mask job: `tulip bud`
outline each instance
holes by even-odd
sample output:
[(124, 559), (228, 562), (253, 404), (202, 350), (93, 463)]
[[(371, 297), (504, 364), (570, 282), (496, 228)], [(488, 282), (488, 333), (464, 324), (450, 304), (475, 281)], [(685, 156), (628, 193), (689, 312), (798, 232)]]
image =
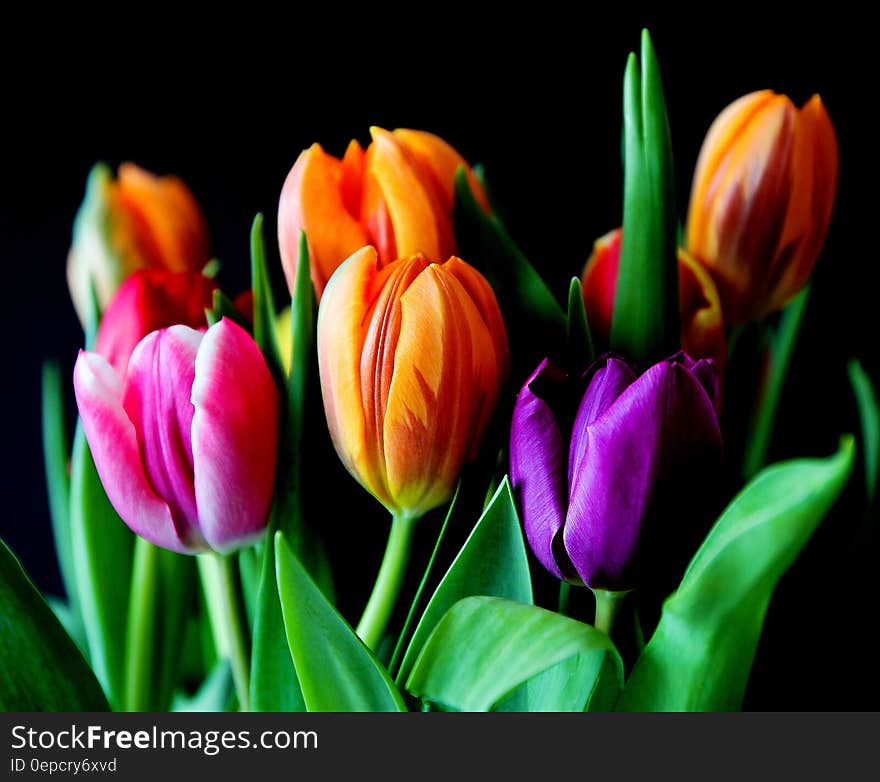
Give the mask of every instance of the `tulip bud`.
[(217, 282), (197, 272), (171, 272), (161, 269), (138, 270), (122, 284), (110, 303), (100, 322), (94, 351), (106, 358), (121, 378), (125, 376), (129, 359), (136, 345), (151, 331), (175, 325), (184, 325), (203, 330), (208, 326), (205, 310), (211, 307)]
[(100, 354), (81, 351), (74, 369), (75, 394), (86, 437), (107, 496), (121, 518), (137, 534), (159, 546), (185, 554), (211, 549), (223, 553), (252, 543), (265, 529), (273, 490), (279, 420), (279, 403), (276, 387), (264, 359), (253, 339), (240, 326), (225, 318), (203, 333), (182, 325), (150, 333), (133, 350), (124, 379)]
[[(708, 272), (680, 247), (678, 253), (679, 275), (679, 302), (681, 329), (681, 343), (685, 352), (695, 358), (710, 358), (714, 360), (720, 378), (726, 363), (727, 348), (721, 304), (717, 288)], [(615, 298), (622, 237), (622, 229), (615, 229), (595, 242), (593, 252), (583, 271), (582, 284), (586, 311), (592, 335), (601, 346), (609, 343)]]
[(114, 182), (110, 170), (105, 165), (95, 165), (89, 176), (85, 198), (77, 214), (67, 264), (68, 283), (76, 312), (84, 327), (89, 324), (92, 308), (92, 285), (101, 309), (105, 308), (122, 282), (137, 269), (164, 269), (172, 271), (200, 271), (210, 258), (207, 230), (200, 208), (184, 183), (173, 176), (155, 176), (132, 164), (120, 165), (118, 177)]
[(329, 155), (317, 144), (302, 152), (287, 177), (279, 200), (278, 237), (283, 267), (289, 288), (293, 291), (301, 230), (306, 232), (309, 248), (312, 278), (319, 300), (330, 277), (339, 265), (355, 251), (368, 244), (376, 249), (381, 263), (389, 263), (397, 258), (420, 254), (435, 262), (448, 258), (457, 251), (453, 229), (454, 183), (457, 167), (466, 166), (474, 192), (487, 212), (489, 207), (481, 185), (457, 151), (439, 137), (426, 132), (401, 129), (390, 132), (374, 126), (371, 130), (372, 142), (365, 151), (353, 139), (341, 160)]
[(718, 287), (727, 321), (734, 325), (757, 319), (783, 307), (807, 282), (823, 244), (831, 218), (838, 175), (838, 149), (834, 129), (819, 96), (815, 94), (799, 111), (787, 97), (766, 90), (748, 94), (728, 106), (713, 123), (702, 146), (694, 177), (687, 223), (687, 249), (710, 271)]
[(639, 547), (646, 530), (663, 524), (678, 525), (689, 501), (683, 487), (711, 482), (721, 466), (721, 437), (716, 408), (717, 384), (712, 360), (693, 361), (684, 352), (654, 365), (640, 376), (621, 359), (607, 355), (597, 360), (579, 381), (574, 381), (545, 359), (524, 385), (515, 402), (511, 433), (510, 471), (513, 488), (518, 493), (526, 535), (537, 558), (555, 577), (599, 589), (621, 591), (635, 587), (647, 551)]
[(360, 249), (340, 267), (329, 282), (319, 309), (317, 338), (321, 383), (328, 424), (335, 448), (348, 471), (396, 516), (415, 518), (448, 500), (463, 465), (475, 458), (481, 437), (492, 415), (508, 366), (508, 348), (503, 321), (492, 289), (478, 272), (455, 256), (441, 265), (416, 256), (381, 265), (372, 246)]

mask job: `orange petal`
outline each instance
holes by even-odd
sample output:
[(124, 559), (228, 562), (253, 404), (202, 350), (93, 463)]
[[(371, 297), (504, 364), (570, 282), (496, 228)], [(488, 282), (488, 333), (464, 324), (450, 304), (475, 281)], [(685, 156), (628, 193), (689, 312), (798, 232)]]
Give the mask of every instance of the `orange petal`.
[(129, 162), (119, 166), (116, 196), (121, 207), (127, 211), (138, 227), (137, 242), (148, 259), (148, 265), (176, 271), (199, 271), (210, 259), (210, 253), (207, 226), (201, 211), (191, 192), (181, 180), (172, 176), (156, 176)]
[(680, 248), (678, 253), (679, 271), (679, 303), (680, 307), (682, 347), (693, 359), (710, 358), (714, 360), (717, 368), (719, 380), (719, 388), (723, 387), (722, 381), (727, 355), (727, 347), (721, 301), (716, 285), (706, 269), (684, 250)]
[[(372, 127), (371, 132), (373, 140), (367, 155), (367, 177), (372, 179), (379, 188), (393, 228), (397, 257), (423, 254), (430, 260), (439, 261), (454, 253), (454, 239), (450, 217), (444, 208), (430, 181), (426, 181), (417, 164), (400, 141), (392, 134), (380, 128)], [(362, 212), (362, 219), (370, 221), (370, 213)]]
[(464, 462), (472, 449), (472, 441), (483, 433), (475, 430), (475, 423), (481, 419), (481, 408), (495, 406), (498, 383), (492, 384), (494, 349), (490, 335), (473, 301), (455, 276), (433, 263), (413, 283), (401, 298), (401, 327), (384, 426), (385, 455), (389, 489), (401, 511), (410, 515), (418, 515), (448, 498)]
[(325, 289), (319, 308), (317, 334), (317, 345), (322, 393), (329, 431), (337, 452), (348, 471), (384, 503), (387, 497), (377, 495), (385, 481), (376, 475), (374, 467), (375, 458), (369, 453), (361, 394), (360, 364), (364, 335), (364, 322), (368, 316), (375, 296), (378, 259), (373, 247), (363, 247), (340, 266), (339, 271)]
[[(319, 300), (330, 277), (343, 261), (358, 249), (370, 242), (366, 232), (346, 208), (343, 192), (343, 163), (325, 153), (319, 144), (313, 144), (310, 148), (302, 152), (287, 177), (279, 200), (278, 223), (278, 238), (282, 261), (288, 287), (292, 292), (298, 258), (300, 231), (305, 231), (309, 247), (312, 279)], [(347, 155), (350, 171), (354, 166), (351, 156)], [(345, 192), (349, 193), (350, 183), (347, 178)]]
[(393, 134), (401, 140), (410, 152), (429, 173), (437, 190), (442, 196), (444, 205), (448, 213), (452, 215), (455, 199), (455, 176), (459, 166), (464, 166), (474, 195), (487, 214), (491, 213), (489, 202), (481, 183), (463, 157), (449, 144), (437, 135), (428, 132), (409, 129), (396, 129)]

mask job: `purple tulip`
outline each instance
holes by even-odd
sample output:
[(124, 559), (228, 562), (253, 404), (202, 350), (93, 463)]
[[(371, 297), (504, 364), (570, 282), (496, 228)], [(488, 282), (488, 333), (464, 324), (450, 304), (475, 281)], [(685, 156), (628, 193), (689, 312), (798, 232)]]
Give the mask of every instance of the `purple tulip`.
[(711, 483), (717, 475), (721, 460), (721, 437), (716, 405), (718, 391), (714, 363), (710, 360), (695, 361), (682, 352), (639, 375), (624, 361), (608, 354), (595, 362), (580, 379), (570, 379), (546, 358), (529, 378), (518, 395), (513, 415), (510, 454), (512, 484), (519, 497), (527, 539), (540, 562), (558, 578), (600, 589), (620, 591), (634, 586), (644, 553), (639, 547), (645, 531), (665, 516), (664, 524), (676, 524), (675, 514), (692, 499), (683, 492), (694, 482)]

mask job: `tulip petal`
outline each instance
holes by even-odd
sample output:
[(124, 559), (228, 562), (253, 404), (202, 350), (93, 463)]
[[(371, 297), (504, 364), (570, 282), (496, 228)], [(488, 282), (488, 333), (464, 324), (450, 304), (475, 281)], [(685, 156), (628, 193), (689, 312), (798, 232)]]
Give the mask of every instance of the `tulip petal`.
[(154, 489), (169, 505), (179, 537), (195, 547), (203, 545), (193, 487), (193, 460), (191, 433), (194, 410), (190, 400), (194, 374), (195, 359), (202, 337), (200, 332), (185, 326), (174, 326), (167, 329), (152, 332), (137, 345), (130, 358), (123, 399), (123, 405), (137, 432), (142, 464)]
[(367, 246), (358, 251), (345, 261), (326, 287), (318, 313), (317, 342), (322, 393), (328, 426), (335, 449), (347, 470), (385, 505), (390, 501), (385, 488), (384, 468), (377, 463), (377, 456), (366, 440), (365, 410), (361, 395), (361, 363), (366, 327), (385, 279), (389, 273), (388, 267), (379, 272), (377, 253), (373, 247)]
[[(346, 199), (350, 197), (350, 183), (339, 160), (325, 153), (319, 144), (315, 144), (301, 153), (285, 181), (279, 201), (278, 218), (278, 238), (284, 272), (289, 290), (293, 290), (299, 251), (300, 231), (304, 229), (308, 241), (312, 278), (319, 300), (330, 277), (339, 265), (356, 250), (369, 243), (369, 237), (364, 229), (346, 208)], [(356, 165), (349, 158), (349, 166)]]
[(622, 239), (622, 231), (619, 227), (595, 241), (592, 254), (585, 266), (582, 276), (582, 285), (585, 309), (592, 336), (601, 344), (606, 346), (610, 343), (610, 339)]
[(156, 176), (129, 162), (119, 166), (117, 193), (120, 205), (126, 210), (135, 222), (137, 230), (133, 232), (144, 254), (144, 258), (150, 266), (166, 268), (173, 271), (200, 270), (210, 258), (210, 252), (207, 225), (200, 209), (191, 192), (181, 180), (173, 176)]
[[(372, 127), (371, 134), (373, 139), (367, 154), (367, 175), (381, 191), (381, 202), (387, 210), (393, 229), (397, 258), (422, 254), (432, 261), (442, 261), (455, 253), (455, 244), (451, 220), (434, 185), (404, 146), (394, 135), (380, 128)], [(368, 205), (361, 218), (369, 222), (371, 209)], [(394, 259), (385, 257), (379, 247), (381, 262), (386, 263)]]
[(497, 382), (493, 387), (490, 378), (497, 378), (498, 364), (491, 338), (473, 301), (455, 277), (436, 264), (430, 264), (400, 296), (400, 332), (395, 351), (393, 371), (384, 420), (383, 440), (388, 486), (397, 506), (410, 515), (418, 515), (448, 499), (462, 466), (471, 452), (473, 439), (480, 439), (483, 433), (475, 428), (483, 420), (485, 407), (493, 408), (497, 397)]
[(455, 177), (459, 166), (465, 166), (468, 180), (475, 197), (486, 213), (491, 213), (490, 205), (481, 182), (474, 174), (471, 168), (457, 150), (437, 135), (428, 132), (409, 129), (395, 129), (394, 133), (431, 176), (437, 192), (441, 194), (447, 211), (450, 215), (454, 209), (455, 195)]
[(582, 471), (588, 455), (589, 436), (588, 431), (589, 427), (608, 410), (617, 399), (636, 379), (637, 375), (625, 361), (612, 356), (606, 356), (594, 362), (586, 374), (587, 385), (573, 423), (568, 462), (568, 485), (572, 488), (576, 478)]
[(212, 306), (216, 282), (199, 273), (187, 272), (170, 272), (162, 269), (138, 270), (122, 284), (102, 317), (95, 343), (95, 351), (106, 358), (121, 377), (125, 376), (129, 358), (136, 345), (151, 331), (180, 324), (196, 328), (207, 327), (205, 309)]
[(722, 378), (727, 356), (727, 345), (721, 301), (717, 288), (710, 274), (686, 251), (679, 249), (679, 296), (682, 330), (682, 347), (688, 355), (698, 358), (711, 358), (715, 363), (717, 374), (714, 382), (718, 385), (718, 378)]
[[(654, 504), (657, 493), (666, 491), (665, 480), (694, 468), (694, 475), (700, 475), (699, 466), (716, 465), (720, 459), (720, 431), (713, 403), (699, 379), (688, 369), (684, 360), (677, 358), (654, 365), (621, 393), (613, 403), (591, 421), (589, 412), (579, 411), (571, 449), (578, 448), (578, 468), (573, 472), (568, 511), (563, 532), (564, 546), (584, 583), (592, 587), (618, 590), (631, 587), (644, 525), (653, 523), (649, 513), (664, 515)], [(583, 405), (595, 410), (600, 406), (591, 401)]]
[(222, 552), (243, 546), (259, 537), (265, 529), (274, 486), (277, 449), (279, 410), (278, 392), (265, 361), (253, 339), (239, 325), (224, 317), (206, 332), (198, 349), (194, 365), (192, 438), (195, 496), (202, 533), (212, 549)]
[(193, 548), (179, 536), (168, 504), (157, 495), (144, 470), (134, 425), (123, 408), (123, 388), (121, 380), (104, 358), (96, 354), (80, 351), (74, 370), (74, 386), (78, 409), (96, 468), (111, 504), (126, 524), (137, 534), (158, 546), (182, 553), (193, 553)]
[(539, 561), (559, 579), (565, 578), (554, 554), (554, 541), (563, 525), (567, 509), (567, 488), (565, 477), (567, 449), (560, 423), (554, 414), (556, 395), (564, 390), (567, 381), (565, 374), (545, 358), (524, 385), (517, 397), (512, 418), (510, 446), (510, 476), (513, 489), (519, 501), (525, 533), (532, 549)]

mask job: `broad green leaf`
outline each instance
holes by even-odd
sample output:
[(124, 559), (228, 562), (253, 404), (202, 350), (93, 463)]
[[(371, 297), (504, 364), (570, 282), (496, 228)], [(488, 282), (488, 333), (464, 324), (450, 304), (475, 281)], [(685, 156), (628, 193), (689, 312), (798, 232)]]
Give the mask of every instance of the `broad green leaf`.
[(567, 320), (560, 305), (544, 281), (512, 239), (498, 217), (486, 214), (474, 196), (464, 167), (460, 167), (456, 174), (455, 195), (455, 232), (462, 257), (480, 271), (492, 285), (508, 328), (511, 346), (519, 350), (529, 345), (528, 355), (513, 355), (514, 364), (528, 364), (538, 354), (544, 354), (549, 346), (564, 340)]
[(594, 348), (586, 314), (582, 287), (579, 279), (575, 277), (571, 281), (569, 291), (566, 327), (566, 338), (569, 366), (576, 372), (583, 371), (593, 360), (595, 355)]
[(229, 710), (234, 694), (233, 678), (230, 665), (227, 660), (220, 660), (197, 691), (191, 697), (179, 693), (175, 696), (172, 707), (172, 711), (179, 712), (221, 712)]
[(462, 598), (477, 595), (502, 597), (522, 603), (531, 603), (533, 599), (530, 574), (521, 526), (507, 477), (505, 477), (488, 506), (435, 591), (418, 624), (411, 640), (396, 678), (398, 682), (405, 681), (430, 634), (447, 611)]
[(421, 652), (407, 681), (407, 689), (411, 694), (450, 709), (465, 711), (489, 711), (500, 705), (515, 691), (540, 674), (546, 674), (530, 694), (536, 710), (565, 711), (582, 711), (589, 707), (594, 693), (599, 693), (602, 706), (607, 708), (610, 692), (619, 691), (623, 681), (622, 662), (611, 640), (595, 628), (541, 608), (494, 597), (476, 596), (462, 599), (450, 609), (436, 627)]
[(857, 401), (862, 431), (866, 492), (869, 504), (873, 502), (878, 481), (880, 465), (880, 408), (876, 394), (870, 379), (859, 362), (853, 358), (848, 365), (848, 372), (851, 385)]
[(0, 676), (0, 711), (107, 711), (108, 705), (100, 685), (77, 647), (31, 582), (6, 544), (0, 541)]
[(75, 613), (67, 602), (58, 598), (44, 595), (47, 603), (66, 632), (76, 644), (87, 660), (88, 648), (84, 630), (81, 618), (78, 613)]
[(287, 638), (308, 711), (406, 711), (403, 700), (387, 672), (325, 597), (293, 553), (282, 532), (275, 535), (275, 548), (277, 560), (277, 575)]
[(76, 590), (70, 527), (70, 479), (68, 473), (68, 462), (70, 451), (64, 413), (64, 399), (60, 368), (57, 362), (44, 362), (42, 376), (42, 423), (44, 462), (53, 535), (60, 570), (69, 605), (69, 610), (76, 615), (75, 621), (79, 622), (78, 596)]
[(651, 711), (734, 710), (740, 708), (769, 601), (780, 578), (792, 564), (846, 484), (854, 461), (853, 437), (844, 436), (838, 453), (826, 459), (799, 459), (768, 467), (749, 483), (722, 513), (690, 564), (677, 591), (665, 601), (659, 625), (636, 664), (617, 708), (625, 710)]
[(134, 540), (135, 536), (118, 516), (107, 498), (94, 464), (81, 423), (78, 422), (74, 439), (71, 466), (70, 520), (72, 549), (77, 592), (92, 667), (112, 705), (119, 707), (124, 701), (125, 638)]
[(260, 583), (262, 560), (262, 544), (239, 550), (238, 559), (242, 592), (242, 597), (246, 611), (249, 628), (252, 633), (255, 618), (257, 598)]
[(624, 76), (624, 180), (623, 235), (611, 332), (611, 348), (644, 365), (674, 352), (680, 344), (674, 174), (671, 139), (659, 67), (648, 30), (642, 30), (641, 73), (635, 54), (630, 54)]

